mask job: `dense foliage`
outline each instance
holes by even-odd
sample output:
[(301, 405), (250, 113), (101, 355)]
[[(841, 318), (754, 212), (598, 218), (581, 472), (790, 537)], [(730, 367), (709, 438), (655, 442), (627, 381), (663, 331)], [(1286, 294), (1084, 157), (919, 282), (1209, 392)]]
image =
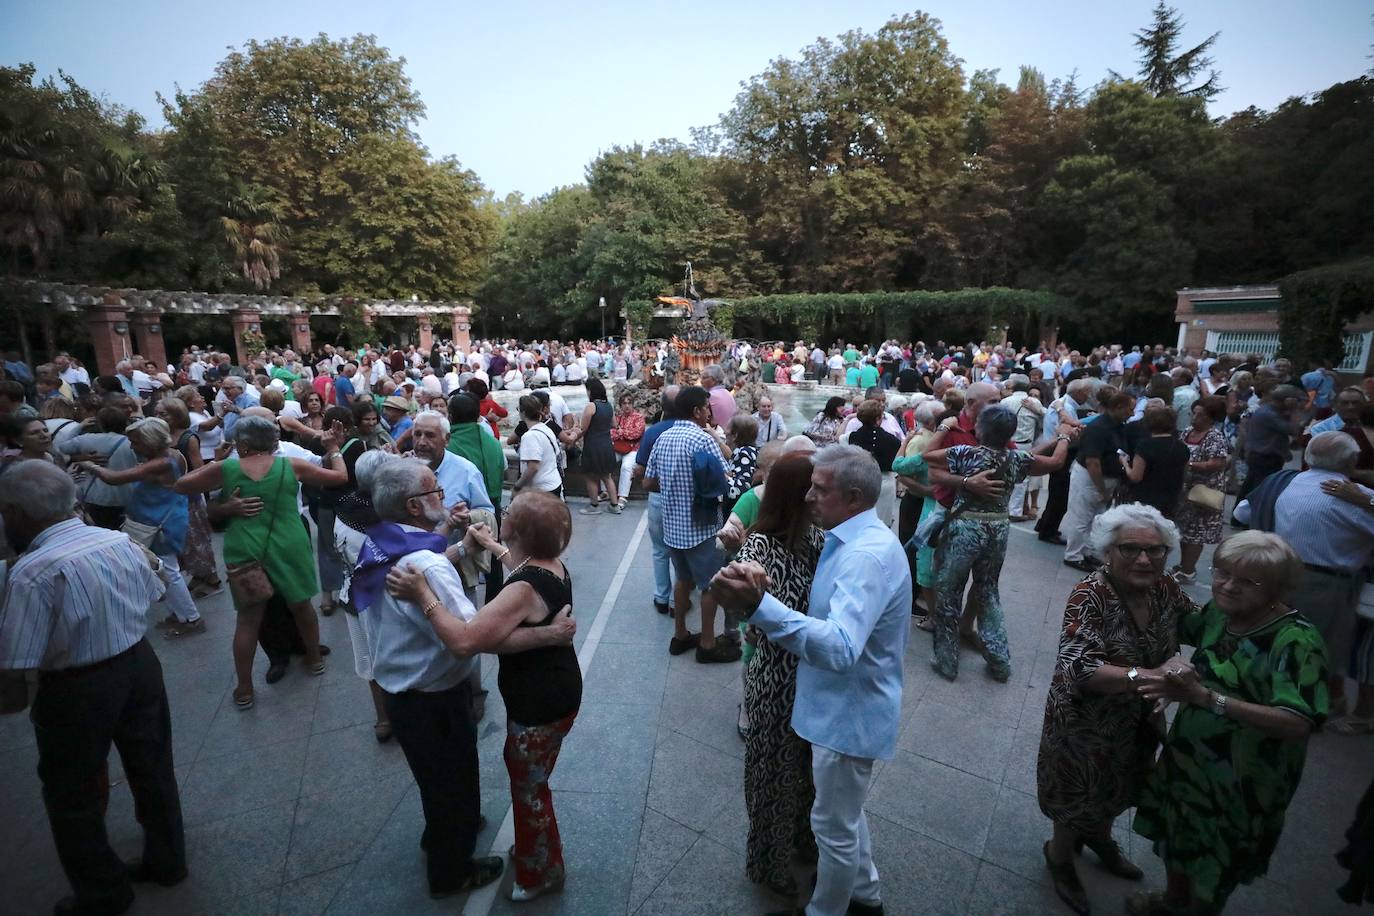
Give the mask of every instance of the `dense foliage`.
[(1283, 300), (1279, 315), (1283, 354), (1300, 366), (1315, 365), (1320, 359), (1340, 363), (1338, 354), (1342, 353), (1344, 327), (1362, 314), (1374, 312), (1374, 256), (1349, 262), (1294, 273), (1281, 279), (1279, 287)]
[[(825, 295), (1006, 289), (1070, 304), (1057, 319), (1070, 338), (1135, 340), (1167, 334), (1177, 287), (1261, 282), (1374, 254), (1374, 78), (1363, 76), (1287, 102), (1270, 112), (1248, 109), (1216, 121), (1204, 107), (1221, 89), (1213, 58), (1225, 51), (1217, 35), (1189, 39), (1178, 15), (1161, 2), (1135, 39), (1140, 58), (1136, 79), (1110, 75), (1090, 88), (1024, 67), (1009, 85), (994, 71), (966, 72), (935, 19), (921, 12), (897, 17), (872, 34), (856, 31), (816, 43), (749, 78), (720, 122), (680, 141), (611, 148), (587, 166), (585, 182), (527, 201), (516, 195), (498, 202), (456, 160), (431, 158), (414, 133), (424, 108), (397, 60), (371, 38), (254, 41), (224, 58), (206, 84), (163, 101), (168, 127), (157, 133), (65, 78), (35, 84), (33, 67), (0, 69), (0, 251), (10, 272), (97, 283), (203, 289), (476, 299), (480, 330), (570, 334), (596, 331), (603, 296), (612, 322), (622, 308), (679, 289), (685, 261), (692, 261), (700, 293), (737, 303), (721, 319), (854, 334), (881, 334), (887, 325), (860, 309), (823, 306)], [(892, 313), (926, 337), (954, 336), (994, 321), (976, 310), (944, 310)], [(1007, 321), (1023, 339), (1046, 314)]]

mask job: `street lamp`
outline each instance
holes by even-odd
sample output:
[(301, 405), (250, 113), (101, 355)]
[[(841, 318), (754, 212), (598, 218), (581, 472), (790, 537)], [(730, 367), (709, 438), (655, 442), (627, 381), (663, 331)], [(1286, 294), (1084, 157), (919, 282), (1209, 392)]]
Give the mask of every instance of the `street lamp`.
[(599, 297), (599, 306), (601, 317), (601, 338), (603, 341), (606, 337), (605, 318), (606, 300), (604, 296)]

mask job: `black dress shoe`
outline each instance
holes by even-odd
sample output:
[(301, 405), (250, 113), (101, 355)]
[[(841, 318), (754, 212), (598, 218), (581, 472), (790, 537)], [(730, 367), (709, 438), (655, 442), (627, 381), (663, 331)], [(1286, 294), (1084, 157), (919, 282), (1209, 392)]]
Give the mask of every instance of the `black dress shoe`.
[(177, 885), (186, 879), (188, 875), (187, 869), (184, 865), (175, 871), (166, 871), (153, 869), (146, 863), (140, 860), (133, 860), (126, 864), (127, 871), (131, 881), (138, 883), (154, 883), (164, 887), (169, 887)]
[(653, 603), (656, 612), (662, 615), (666, 615), (671, 614), (671, 608), (669, 604), (655, 600)]
[(1067, 542), (1059, 533), (1052, 533), (1050, 534), (1041, 534), (1037, 536), (1039, 541), (1064, 546)]
[(80, 901), (74, 896), (63, 898), (54, 905), (53, 912), (54, 916), (119, 916), (130, 909), (134, 901), (134, 891), (128, 887), (125, 894), (98, 901)]
[(884, 909), (882, 903), (872, 904), (867, 904), (855, 900), (851, 900), (847, 910), (847, 916), (884, 916)]
[(280, 681), (286, 674), (288, 665), (287, 661), (271, 662), (267, 671), (265, 679), (267, 684), (274, 684)]
[(472, 860), (473, 868), (462, 880), (453, 885), (436, 887), (431, 884), (430, 895), (431, 899), (442, 899), (471, 891), (491, 883), (499, 879), (504, 871), (505, 863), (501, 856), (476, 858)]
[(1074, 560), (1066, 559), (1062, 561), (1064, 565), (1086, 573), (1094, 572), (1096, 568), (1085, 560)]

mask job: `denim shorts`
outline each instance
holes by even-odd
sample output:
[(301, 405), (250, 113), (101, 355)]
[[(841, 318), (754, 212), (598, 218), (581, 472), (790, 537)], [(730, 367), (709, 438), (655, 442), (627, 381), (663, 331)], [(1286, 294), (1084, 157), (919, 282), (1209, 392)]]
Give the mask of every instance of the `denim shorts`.
[(668, 548), (674, 570), (680, 580), (690, 582), (700, 589), (704, 589), (725, 563), (725, 556), (712, 537), (691, 548)]

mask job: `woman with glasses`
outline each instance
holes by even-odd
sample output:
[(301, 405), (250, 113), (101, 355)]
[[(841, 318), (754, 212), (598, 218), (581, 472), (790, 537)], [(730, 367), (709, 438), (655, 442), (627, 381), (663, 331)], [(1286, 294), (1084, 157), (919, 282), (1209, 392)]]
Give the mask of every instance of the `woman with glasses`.
[(1038, 799), (1042, 812), (1053, 821), (1053, 834), (1042, 850), (1057, 894), (1077, 913), (1088, 914), (1090, 904), (1075, 867), (1075, 855), (1086, 845), (1109, 873), (1137, 881), (1143, 873), (1123, 855), (1111, 835), (1113, 820), (1136, 803), (1163, 731), (1163, 719), (1154, 703), (1138, 694), (1143, 677), (1164, 677), (1169, 670), (1185, 671), (1188, 664), (1178, 657), (1178, 620), (1196, 609), (1177, 583), (1163, 572), (1167, 558), (1178, 545), (1178, 530), (1154, 508), (1136, 503), (1111, 508), (1094, 519), (1089, 547), (1105, 564), (1082, 580), (1070, 594), (1064, 615), (1058, 659), (1049, 690), (1037, 766)]
[(1303, 770), (1308, 739), (1328, 714), (1327, 662), (1322, 634), (1282, 598), (1303, 575), (1303, 561), (1286, 542), (1275, 534), (1252, 531), (1229, 537), (1213, 553), (1212, 602), (1179, 617), (1178, 639), (1195, 647), (1190, 670), (1178, 676), (1142, 674), (1138, 691), (1146, 701), (1180, 703), (1159, 761), (1145, 785), (1134, 823), (1134, 830), (1152, 841), (1167, 870), (1167, 891), (1136, 894), (1126, 902), (1129, 914), (1219, 914), (1235, 888), (1265, 874)]

